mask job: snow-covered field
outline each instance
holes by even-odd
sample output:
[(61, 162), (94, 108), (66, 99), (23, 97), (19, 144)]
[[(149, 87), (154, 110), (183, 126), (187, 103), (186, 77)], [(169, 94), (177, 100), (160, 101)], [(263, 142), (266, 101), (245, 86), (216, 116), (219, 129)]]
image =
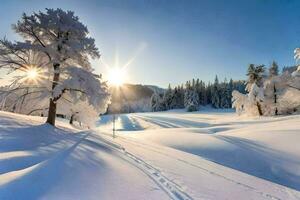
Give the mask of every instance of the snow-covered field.
[(36, 117), (28, 117), (8, 113), (0, 112), (0, 199), (129, 199), (133, 200), (150, 199), (284, 199), (300, 199), (300, 115), (282, 117), (244, 118), (238, 116), (230, 110), (215, 110), (205, 109), (199, 112), (188, 113), (177, 110), (167, 112), (123, 114), (118, 116), (116, 121), (117, 137), (112, 140), (112, 116), (104, 116), (93, 131), (84, 131), (76, 129), (61, 120), (57, 129), (41, 123), (46, 119)]

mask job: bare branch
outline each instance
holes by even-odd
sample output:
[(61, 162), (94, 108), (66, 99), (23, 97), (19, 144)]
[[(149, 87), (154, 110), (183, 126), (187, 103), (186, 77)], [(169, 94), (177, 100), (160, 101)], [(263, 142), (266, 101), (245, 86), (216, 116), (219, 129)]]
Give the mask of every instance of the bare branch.
[(46, 108), (40, 108), (32, 110), (28, 113), (26, 114), (29, 115), (36, 111), (40, 111), (45, 110), (50, 108), (48, 107)]
[(294, 87), (296, 86), (288, 85), (287, 86), (292, 88), (295, 89), (300, 90), (300, 88)]

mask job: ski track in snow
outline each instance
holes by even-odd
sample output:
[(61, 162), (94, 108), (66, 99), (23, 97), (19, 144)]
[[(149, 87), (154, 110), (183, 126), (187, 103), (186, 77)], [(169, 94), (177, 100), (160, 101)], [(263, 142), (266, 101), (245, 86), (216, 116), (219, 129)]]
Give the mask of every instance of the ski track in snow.
[(147, 116), (135, 115), (131, 117), (143, 120), (149, 123), (151, 123), (159, 126), (162, 128), (202, 128), (207, 127), (210, 125), (206, 123), (195, 123), (194, 121), (183, 119), (178, 119), (169, 117), (157, 116), (154, 118), (150, 116)]
[(101, 137), (101, 141), (105, 142), (106, 144), (125, 155), (125, 159), (131, 164), (138, 168), (154, 181), (171, 199), (176, 200), (193, 200), (193, 198), (182, 189), (180, 185), (179, 185), (162, 174), (160, 170), (151, 165), (140, 158), (129, 152), (122, 146), (121, 145), (114, 142)]
[[(279, 198), (271, 194), (270, 194), (260, 191), (253, 187), (249, 185), (242, 183), (213, 171), (203, 167), (199, 165), (183, 159), (177, 158), (171, 155), (164, 152), (160, 151), (157, 150), (157, 147), (152, 146), (148, 144), (144, 144), (144, 143), (133, 140), (120, 136), (117, 137), (122, 139), (123, 140), (127, 140), (125, 141), (139, 147), (165, 156), (186, 164), (197, 168), (208, 173), (212, 175), (217, 176), (221, 178), (236, 184), (237, 185), (254, 191), (260, 195), (261, 195), (268, 198), (276, 200), (283, 200)], [(135, 158), (139, 160), (142, 160), (133, 155), (134, 154), (129, 153), (130, 157), (133, 156), (133, 158)], [(143, 161), (146, 165), (146, 167), (151, 166)], [(180, 186), (175, 183), (173, 184), (175, 184), (180, 187)], [(124, 151), (126, 152), (125, 149), (124, 147)], [(181, 199), (183, 198), (178, 198)]]

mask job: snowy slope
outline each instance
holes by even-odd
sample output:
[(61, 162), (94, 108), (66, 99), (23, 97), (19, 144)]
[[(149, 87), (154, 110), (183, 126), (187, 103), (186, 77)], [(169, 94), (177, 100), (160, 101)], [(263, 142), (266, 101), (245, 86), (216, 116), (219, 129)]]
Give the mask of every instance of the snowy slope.
[[(298, 144), (300, 139), (300, 116), (292, 116), (272, 118), (242, 118), (237, 116), (229, 110), (218, 111), (206, 110), (195, 113), (186, 113), (179, 110), (170, 112), (148, 113), (120, 115), (117, 120), (118, 137), (114, 141), (119, 143), (129, 151), (161, 170), (163, 174), (171, 179), (183, 188), (195, 199), (300, 199), (300, 148)], [(100, 123), (100, 129), (102, 133), (111, 134), (110, 116), (106, 116)]]
[(240, 118), (229, 110), (218, 111), (206, 110), (194, 113), (187, 113), (180, 110), (174, 110), (169, 112), (124, 114), (117, 117), (117, 138), (113, 139), (111, 135), (111, 122), (112, 116), (105, 116), (100, 120), (96, 129), (92, 131), (82, 131), (70, 126), (63, 121), (58, 121), (58, 129), (42, 123), (45, 119), (38, 117), (32, 117), (0, 112), (0, 199), (111, 199), (115, 200), (124, 199), (136, 200), (169, 199), (179, 200), (202, 199), (300, 199), (299, 162), (300, 116), (294, 116), (271, 118)]
[(59, 128), (52, 128), (51, 126), (42, 124), (44, 119), (33, 117), (27, 117), (8, 113), (0, 112), (0, 200), (15, 199), (113, 199), (169, 199), (166, 193), (161, 190), (159, 186), (142, 171), (130, 162), (123, 153), (117, 148), (104, 142), (100, 137), (90, 132), (72, 129), (63, 123), (60, 123)]

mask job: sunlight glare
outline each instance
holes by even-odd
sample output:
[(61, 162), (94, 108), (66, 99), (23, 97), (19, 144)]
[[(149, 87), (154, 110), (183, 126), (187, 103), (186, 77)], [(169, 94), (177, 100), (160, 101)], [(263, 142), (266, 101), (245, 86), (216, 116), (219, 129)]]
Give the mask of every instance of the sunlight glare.
[(118, 67), (109, 69), (108, 76), (108, 82), (113, 85), (116, 86), (120, 86), (125, 83), (124, 82), (126, 77), (126, 72), (125, 74), (124, 68), (116, 68)]
[(43, 72), (42, 69), (32, 65), (28, 65), (26, 69), (24, 70), (25, 74), (23, 76), (24, 80), (22, 80), (28, 83), (32, 83), (30, 84), (34, 83), (34, 84), (38, 83), (41, 79), (46, 78), (43, 76)]
[(38, 76), (38, 72), (36, 68), (29, 68), (26, 72), (27, 77), (32, 80), (37, 78)]

